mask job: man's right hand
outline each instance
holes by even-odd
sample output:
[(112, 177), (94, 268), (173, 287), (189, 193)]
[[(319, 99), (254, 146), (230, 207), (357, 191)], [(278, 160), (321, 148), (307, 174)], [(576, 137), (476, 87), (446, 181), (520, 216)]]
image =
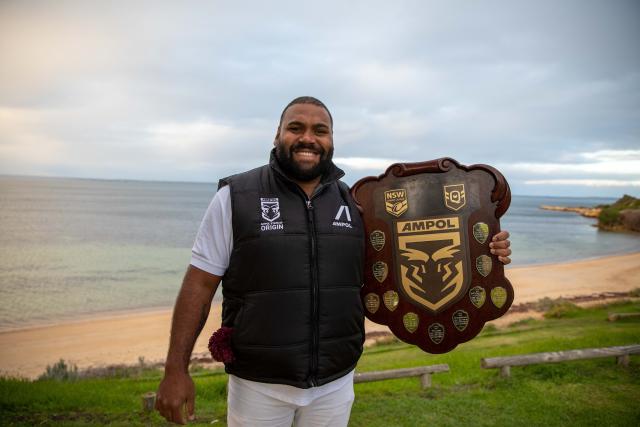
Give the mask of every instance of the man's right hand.
[(156, 400), (156, 409), (169, 421), (181, 424), (186, 424), (185, 411), (189, 420), (194, 419), (194, 409), (195, 389), (193, 381), (188, 373), (188, 369), (190, 358), (196, 339), (205, 325), (210, 308), (211, 302), (222, 277), (208, 273), (193, 266), (189, 266), (185, 275), (174, 309), (172, 322), (170, 344), (165, 367), (165, 375), (158, 389)]
[(159, 386), (156, 397), (156, 408), (165, 419), (171, 422), (182, 424), (186, 424), (187, 419), (191, 421), (195, 419), (194, 409), (195, 393), (195, 387), (192, 379), (188, 373), (178, 373), (166, 374)]

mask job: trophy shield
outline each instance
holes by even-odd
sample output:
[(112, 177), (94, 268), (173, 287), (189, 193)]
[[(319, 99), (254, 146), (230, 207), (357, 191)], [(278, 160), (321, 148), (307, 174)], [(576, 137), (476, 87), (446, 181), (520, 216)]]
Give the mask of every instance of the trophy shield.
[(513, 302), (514, 291), (504, 274), (503, 264), (490, 251), (489, 244), (493, 236), (500, 231), (499, 219), (508, 209), (510, 202), (510, 189), (503, 175), (491, 166), (481, 165), (464, 166), (449, 157), (424, 162), (392, 164), (381, 176), (362, 178), (352, 188), (351, 193), (362, 215), (366, 236), (365, 273), (361, 296), (366, 316), (376, 323), (387, 325), (395, 336), (430, 353), (445, 353), (476, 336), (487, 322), (505, 314)]

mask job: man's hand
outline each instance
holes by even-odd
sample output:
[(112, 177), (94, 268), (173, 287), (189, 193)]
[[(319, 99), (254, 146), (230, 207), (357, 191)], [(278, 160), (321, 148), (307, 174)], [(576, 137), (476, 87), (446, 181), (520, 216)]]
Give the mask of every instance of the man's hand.
[(158, 389), (156, 401), (156, 409), (169, 421), (185, 425), (185, 410), (190, 421), (194, 419), (195, 386), (188, 372), (190, 358), (196, 339), (205, 325), (209, 313), (211, 302), (222, 277), (208, 273), (193, 266), (189, 266), (185, 275), (174, 309), (169, 350), (165, 366), (165, 376)]
[(510, 242), (508, 239), (510, 235), (508, 231), (504, 230), (493, 236), (492, 241), (489, 245), (491, 253), (498, 256), (499, 261), (506, 265), (511, 262), (510, 256), (512, 252), (510, 248)]
[(194, 411), (195, 391), (194, 383), (188, 373), (175, 373), (173, 374), (166, 374), (158, 389), (155, 406), (162, 416), (169, 421), (180, 424), (186, 424), (186, 418), (190, 421), (195, 419)]

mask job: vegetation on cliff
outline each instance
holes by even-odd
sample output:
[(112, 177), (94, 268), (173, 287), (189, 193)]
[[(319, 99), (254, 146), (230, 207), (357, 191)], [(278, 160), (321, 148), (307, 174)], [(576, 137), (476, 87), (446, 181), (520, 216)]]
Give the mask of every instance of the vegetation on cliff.
[(603, 230), (612, 231), (633, 231), (640, 232), (640, 200), (629, 195), (625, 195), (613, 204), (607, 205), (600, 205), (593, 207), (572, 207), (541, 205), (540, 208), (544, 210), (570, 212), (574, 212), (586, 217), (598, 219), (598, 228)]
[(598, 227), (602, 229), (618, 231), (619, 230), (629, 230), (640, 231), (638, 220), (640, 213), (640, 199), (625, 194), (624, 196), (611, 205), (605, 205), (599, 206), (601, 209), (598, 219)]

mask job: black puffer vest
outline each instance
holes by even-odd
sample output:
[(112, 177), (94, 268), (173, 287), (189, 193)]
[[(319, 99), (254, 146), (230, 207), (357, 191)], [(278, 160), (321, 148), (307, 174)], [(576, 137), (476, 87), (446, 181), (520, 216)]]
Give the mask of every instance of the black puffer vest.
[(304, 388), (325, 384), (344, 375), (354, 368), (361, 354), (364, 337), (363, 312), (359, 294), (362, 278), (364, 247), (362, 222), (356, 207), (349, 194), (347, 186), (337, 180), (345, 173), (334, 166), (325, 176), (311, 198), (282, 172), (272, 152), (270, 164), (220, 181), (220, 186), (229, 185), (232, 205), (233, 247), (229, 266), (223, 278), (223, 325), (234, 328), (231, 342), (236, 361), (226, 364), (226, 372), (254, 381), (283, 384)]

